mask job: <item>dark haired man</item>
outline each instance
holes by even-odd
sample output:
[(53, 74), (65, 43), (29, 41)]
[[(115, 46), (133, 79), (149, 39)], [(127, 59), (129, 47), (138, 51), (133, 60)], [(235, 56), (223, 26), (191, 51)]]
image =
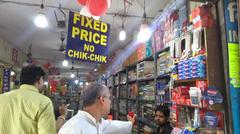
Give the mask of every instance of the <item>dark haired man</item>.
[(60, 129), (59, 134), (130, 134), (132, 129), (132, 126), (135, 120), (135, 117), (131, 118), (132, 117), (128, 116), (128, 121), (119, 121), (113, 120), (113, 121), (101, 119), (103, 117), (109, 113), (111, 104), (111, 96), (108, 88), (105, 86), (101, 84), (96, 83), (92, 83), (89, 85), (82, 91), (81, 98), (83, 102), (83, 111), (79, 110), (78, 114), (73, 117), (63, 125), (64, 126)]
[(155, 110), (155, 121), (158, 126), (157, 129), (156, 134), (171, 134), (172, 129), (173, 129), (170, 124), (169, 121), (170, 112), (168, 107), (166, 106), (158, 106)]
[(0, 134), (55, 134), (56, 132), (54, 115), (52, 103), (49, 98), (39, 93), (44, 87), (44, 82), (43, 78), (45, 74), (43, 70), (39, 67), (33, 66), (24, 67), (21, 71), (20, 78), (21, 87), (17, 90), (13, 91), (0, 95), (0, 104), (1, 108), (0, 113)]

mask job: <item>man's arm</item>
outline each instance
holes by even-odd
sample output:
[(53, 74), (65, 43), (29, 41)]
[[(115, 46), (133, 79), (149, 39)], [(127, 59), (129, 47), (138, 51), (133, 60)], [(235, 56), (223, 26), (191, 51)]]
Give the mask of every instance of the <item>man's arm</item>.
[(102, 130), (103, 128), (103, 134), (130, 134), (132, 130), (133, 125), (135, 121), (135, 114), (133, 118), (129, 116), (127, 116), (127, 117), (129, 121), (125, 121), (111, 120), (103, 120), (102, 125), (103, 125)]
[(37, 124), (38, 130), (38, 134), (56, 134), (56, 125), (55, 127), (56, 123), (55, 118), (53, 110), (53, 108), (52, 104), (50, 100), (48, 100), (44, 102), (40, 105), (38, 120), (38, 126)]

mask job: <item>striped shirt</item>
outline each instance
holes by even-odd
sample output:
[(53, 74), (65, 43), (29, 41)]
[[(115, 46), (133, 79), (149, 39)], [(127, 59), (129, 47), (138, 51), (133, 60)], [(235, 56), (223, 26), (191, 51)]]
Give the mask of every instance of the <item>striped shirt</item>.
[(55, 121), (52, 103), (50, 99), (44, 95), (40, 94), (37, 88), (31, 85), (27, 85), (25, 84), (20, 86), (20, 89), (13, 91), (0, 95), (0, 134), (56, 134)]

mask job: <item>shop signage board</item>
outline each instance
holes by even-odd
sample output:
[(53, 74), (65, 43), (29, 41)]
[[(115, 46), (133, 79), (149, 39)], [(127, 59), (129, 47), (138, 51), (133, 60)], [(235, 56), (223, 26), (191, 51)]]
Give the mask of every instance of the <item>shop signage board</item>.
[(2, 92), (4, 93), (10, 91), (10, 79), (11, 69), (7, 68), (5, 70), (4, 68), (3, 75), (3, 80), (2, 85), (3, 83), (2, 88)]
[(239, 116), (240, 108), (240, 64), (239, 47), (238, 28), (238, 15), (237, 0), (224, 0), (224, 7), (226, 34), (227, 42), (226, 42), (228, 50), (229, 78), (228, 84), (230, 85), (230, 93), (231, 107), (233, 123), (233, 130), (234, 134), (239, 134), (240, 132), (240, 127), (239, 129), (240, 123), (240, 114)]
[(69, 11), (69, 15), (68, 34), (66, 52), (66, 59), (91, 62), (103, 63), (103, 64), (107, 63), (108, 49), (109, 43), (110, 25), (104, 22), (83, 16), (78, 13)]

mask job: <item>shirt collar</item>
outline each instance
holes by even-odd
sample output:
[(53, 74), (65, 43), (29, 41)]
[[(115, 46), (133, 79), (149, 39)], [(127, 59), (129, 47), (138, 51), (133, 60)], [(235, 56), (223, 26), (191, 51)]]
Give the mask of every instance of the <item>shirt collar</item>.
[(24, 85), (21, 85), (19, 89), (22, 90), (30, 90), (35, 92), (39, 92), (39, 91), (35, 86), (26, 84), (22, 84)]
[(101, 124), (102, 118), (99, 123), (92, 115), (85, 111), (80, 111), (79, 109), (78, 114), (79, 115), (84, 116), (85, 117), (90, 120), (90, 121), (94, 123), (94, 125), (98, 126), (99, 124), (100, 122)]

